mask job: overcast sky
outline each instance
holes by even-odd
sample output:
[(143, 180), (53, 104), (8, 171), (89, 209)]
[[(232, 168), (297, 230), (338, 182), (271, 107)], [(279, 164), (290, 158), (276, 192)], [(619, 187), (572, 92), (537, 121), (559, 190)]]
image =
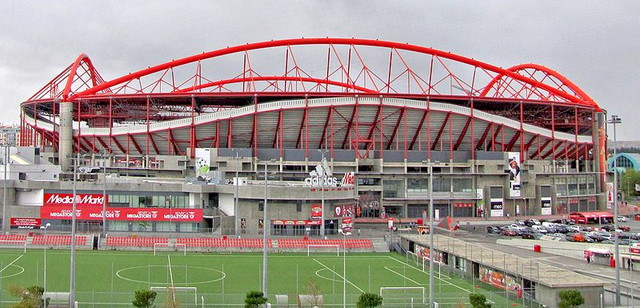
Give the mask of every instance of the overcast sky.
[(310, 37), (352, 37), (404, 42), (452, 52), (505, 68), (522, 63), (537, 63), (558, 71), (579, 86), (610, 114), (618, 114), (624, 122), (618, 128), (618, 140), (639, 140), (640, 90), (640, 0), (618, 1), (491, 1), (370, 1), (282, 1), (19, 1), (0, 0), (0, 102), (5, 106), (0, 114), (0, 122), (7, 124), (18, 123), (19, 104), (31, 96), (84, 52), (89, 56), (105, 80), (109, 80), (151, 66), (194, 54), (240, 44), (287, 38)]

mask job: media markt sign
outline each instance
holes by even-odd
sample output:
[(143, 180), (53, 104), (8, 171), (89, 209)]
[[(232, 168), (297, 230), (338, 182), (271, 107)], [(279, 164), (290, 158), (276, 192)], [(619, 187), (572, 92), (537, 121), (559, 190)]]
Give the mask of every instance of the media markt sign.
[(331, 169), (327, 164), (326, 160), (322, 160), (310, 173), (310, 177), (304, 178), (305, 186), (316, 187), (333, 187), (354, 185), (354, 172), (346, 172), (343, 178), (339, 183), (337, 178), (333, 176)]

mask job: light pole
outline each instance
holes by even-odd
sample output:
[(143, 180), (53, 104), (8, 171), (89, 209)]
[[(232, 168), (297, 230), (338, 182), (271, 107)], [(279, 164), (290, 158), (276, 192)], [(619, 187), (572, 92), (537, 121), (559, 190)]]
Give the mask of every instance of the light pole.
[[(267, 222), (268, 216), (267, 210), (268, 208), (268, 198), (267, 161), (264, 161), (264, 195), (263, 218), (263, 277), (262, 275), (263, 281), (263, 296), (267, 299), (268, 284), (267, 273), (268, 275), (267, 260), (267, 250), (268, 246), (267, 242), (268, 238), (268, 228), (270, 231), (270, 223)], [(271, 161), (272, 162), (276, 161), (273, 158)]]
[(106, 221), (106, 206), (107, 202), (106, 193), (107, 182), (106, 171), (107, 166), (106, 165), (106, 158), (107, 150), (105, 149), (103, 153), (103, 175), (104, 180), (103, 189), (103, 210), (102, 214), (103, 226), (102, 237), (106, 236), (107, 232)]
[[(239, 215), (238, 210), (238, 188), (239, 184), (238, 171), (238, 166), (236, 165), (235, 167), (236, 171), (235, 171), (234, 192), (234, 214), (235, 218), (234, 219), (234, 230), (236, 238), (239, 234), (238, 229), (238, 223), (239, 225), (238, 219)], [(235, 155), (236, 164), (238, 163), (239, 159), (239, 155), (237, 151), (236, 152), (236, 157)]]
[(434, 307), (434, 270), (433, 272), (434, 262), (433, 260), (435, 255), (433, 243), (434, 226), (434, 222), (433, 191), (433, 162), (430, 160), (422, 161), (422, 163), (427, 165), (429, 177), (428, 189), (429, 207), (429, 273), (429, 307)]
[(9, 157), (8, 153), (9, 147), (8, 138), (8, 134), (5, 135), (4, 154), (3, 162), (4, 164), (4, 169), (3, 192), (3, 197), (2, 220), (2, 233), (7, 234), (6, 229), (6, 225), (7, 218), (6, 214), (7, 194), (7, 170), (9, 165), (8, 163)]
[(72, 230), (70, 266), (70, 290), (69, 299), (70, 297), (69, 306), (71, 308), (75, 308), (75, 276), (76, 264), (75, 260), (76, 248), (76, 209), (77, 205), (76, 184), (77, 171), (79, 156), (79, 151), (74, 162), (73, 176), (72, 207)]
[[(44, 290), (43, 295), (45, 295), (45, 308), (46, 306), (46, 302), (47, 282), (47, 248), (45, 244), (44, 249), (44, 267), (43, 284), (43, 288)], [(51, 225), (52, 224), (48, 223), (44, 226), (44, 232), (45, 240), (47, 235), (47, 230)]]
[(342, 228), (338, 230), (338, 232), (343, 234), (343, 307), (346, 308), (346, 235), (351, 235), (351, 232), (345, 231), (345, 227), (344, 224)]
[[(325, 208), (324, 187), (325, 178), (326, 170), (322, 167), (321, 166), (322, 173), (317, 176), (319, 176), (321, 192), (321, 219), (320, 232), (321, 238), (324, 238), (326, 233), (325, 226), (325, 213), (324, 215)], [(320, 165), (323, 166), (324, 164), (324, 159), (325, 159), (323, 150), (319, 152), (321, 152), (321, 161)]]
[(613, 156), (614, 160), (613, 162), (614, 180), (613, 203), (614, 234), (614, 242), (615, 274), (615, 278), (616, 292), (615, 301), (617, 306), (621, 306), (620, 283), (619, 258), (619, 244), (618, 223), (618, 195), (617, 162), (617, 152), (616, 145), (617, 141), (616, 136), (616, 124), (622, 123), (621, 119), (616, 115), (612, 115), (610, 119), (606, 122), (613, 124), (613, 134), (614, 142), (613, 149), (614, 153)]
[(433, 243), (434, 226), (434, 222), (433, 191), (433, 164), (429, 161), (428, 165), (429, 181), (428, 193), (429, 195), (429, 243), (430, 250), (429, 257), (429, 300), (430, 302), (429, 307), (434, 307), (434, 260), (435, 253)]

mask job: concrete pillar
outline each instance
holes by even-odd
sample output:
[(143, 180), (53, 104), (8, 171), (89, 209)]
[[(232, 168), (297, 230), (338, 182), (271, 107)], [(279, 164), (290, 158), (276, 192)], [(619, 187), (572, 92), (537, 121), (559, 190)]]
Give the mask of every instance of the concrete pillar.
[(73, 153), (73, 130), (72, 126), (73, 120), (73, 102), (61, 102), (60, 104), (59, 145), (58, 154), (59, 164), (63, 172), (70, 171), (71, 161), (71, 156)]
[(602, 112), (595, 113), (595, 117), (592, 128), (593, 142), (593, 159), (594, 171), (599, 173), (598, 179), (596, 182), (596, 191), (599, 193), (598, 198), (598, 209), (606, 209), (606, 176), (607, 166), (606, 121), (606, 114)]

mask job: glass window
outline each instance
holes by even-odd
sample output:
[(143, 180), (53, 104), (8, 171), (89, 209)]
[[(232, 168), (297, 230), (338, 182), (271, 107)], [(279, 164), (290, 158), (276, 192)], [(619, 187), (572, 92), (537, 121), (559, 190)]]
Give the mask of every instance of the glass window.
[(264, 211), (264, 201), (259, 201), (258, 204), (258, 211)]
[(450, 192), (451, 187), (450, 183), (450, 179), (446, 178), (434, 178), (433, 181), (433, 186), (434, 184), (433, 191), (436, 192)]
[(401, 198), (405, 197), (405, 195), (404, 180), (384, 180), (384, 197), (387, 198)]
[(454, 178), (452, 187), (454, 192), (472, 192), (472, 179), (468, 178)]

